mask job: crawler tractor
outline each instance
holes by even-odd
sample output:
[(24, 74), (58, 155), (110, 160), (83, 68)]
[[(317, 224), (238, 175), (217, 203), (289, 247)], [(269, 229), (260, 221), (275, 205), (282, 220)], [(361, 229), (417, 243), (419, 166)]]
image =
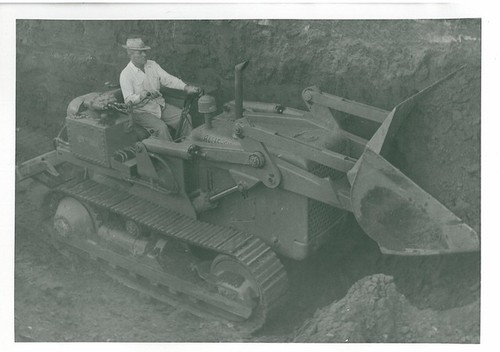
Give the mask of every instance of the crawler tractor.
[[(134, 108), (125, 105), (119, 89), (77, 97), (69, 104), (64, 128), (55, 140), (55, 150), (18, 165), (17, 170), (18, 181), (35, 176), (51, 188), (44, 197), (42, 206), (54, 244), (60, 249), (87, 256), (100, 262), (109, 274), (126, 284), (153, 297), (197, 314), (231, 321), (252, 331), (257, 330), (284, 300), (288, 284), (283, 258), (300, 261), (311, 255), (329, 239), (352, 213), (363, 230), (377, 243), (383, 253), (403, 255), (427, 255), (474, 251), (479, 250), (479, 240), (476, 232), (396, 168), (390, 161), (392, 140), (404, 118), (421, 97), (455, 72), (407, 99), (390, 112), (325, 93), (314, 87), (304, 89), (302, 96), (309, 111), (294, 109), (277, 104), (243, 101), (243, 73), (248, 61), (235, 66), (235, 99), (219, 109), (211, 95), (198, 96), (198, 110), (204, 121), (189, 134), (171, 142), (141, 135), (129, 126), (129, 112)], [(182, 121), (189, 122), (184, 108)]]

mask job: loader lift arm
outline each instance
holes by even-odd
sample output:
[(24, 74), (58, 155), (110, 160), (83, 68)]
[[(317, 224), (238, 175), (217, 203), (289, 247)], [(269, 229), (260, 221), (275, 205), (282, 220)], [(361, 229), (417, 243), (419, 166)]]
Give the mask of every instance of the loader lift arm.
[(311, 145), (268, 131), (244, 123), (240, 130), (241, 147), (221, 145), (201, 142), (186, 142), (176, 143), (151, 139), (143, 140), (143, 151), (176, 157), (186, 160), (197, 158), (218, 163), (219, 167), (224, 167), (230, 172), (236, 184), (240, 182), (248, 185), (248, 189), (258, 184), (247, 180), (243, 175), (256, 179), (270, 189), (279, 187), (341, 209), (350, 210), (349, 193), (349, 185), (346, 178), (338, 180), (332, 180), (328, 177), (324, 178), (317, 176), (306, 170), (276, 156), (272, 157), (267, 150), (278, 143), (284, 143), (294, 154), (303, 156), (318, 163), (340, 171), (345, 172), (354, 166), (356, 160), (335, 152), (319, 149)]
[(381, 124), (389, 114), (391, 112), (382, 109), (350, 100), (320, 91), (321, 90), (315, 86), (304, 89), (302, 96), (307, 105), (310, 110), (315, 106), (319, 106), (323, 108), (327, 107), (339, 111)]

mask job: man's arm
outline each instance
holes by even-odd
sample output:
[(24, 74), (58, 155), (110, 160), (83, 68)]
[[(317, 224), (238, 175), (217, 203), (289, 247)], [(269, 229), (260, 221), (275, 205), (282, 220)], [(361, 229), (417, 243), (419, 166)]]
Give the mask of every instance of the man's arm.
[(133, 84), (131, 79), (127, 76), (127, 72), (123, 71), (122, 71), (120, 75), (120, 85), (122, 93), (124, 100), (125, 103), (129, 103), (136, 104), (140, 102), (142, 98), (140, 94), (134, 94)]
[(161, 66), (156, 63), (154, 63), (156, 67), (160, 80), (161, 86), (174, 89), (183, 90), (188, 94), (198, 94), (202, 91), (200, 88), (193, 86), (187, 84), (180, 79), (170, 74), (161, 68)]
[(186, 83), (185, 83), (180, 79), (170, 74), (161, 68), (161, 66), (155, 63), (156, 69), (160, 79), (161, 86), (174, 89), (183, 90), (184, 90), (187, 85)]

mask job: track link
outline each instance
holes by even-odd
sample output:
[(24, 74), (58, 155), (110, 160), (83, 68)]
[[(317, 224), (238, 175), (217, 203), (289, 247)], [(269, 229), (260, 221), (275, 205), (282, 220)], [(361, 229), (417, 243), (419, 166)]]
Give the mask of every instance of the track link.
[[(91, 180), (85, 180), (75, 184), (64, 184), (54, 190), (60, 196), (69, 196), (101, 210), (106, 210), (131, 220), (150, 230), (163, 236), (172, 238), (222, 254), (230, 256), (243, 265), (251, 272), (261, 290), (260, 295), (261, 299), (258, 308), (251, 312), (244, 310), (249, 308), (238, 304), (219, 294), (209, 294), (201, 288), (193, 287), (191, 283), (171, 284), (171, 280), (175, 281), (182, 280), (164, 272), (160, 273), (159, 268), (147, 260), (143, 263), (137, 258), (128, 257), (100, 247), (97, 245), (93, 246), (84, 241), (64, 238), (59, 240), (71, 247), (75, 247), (108, 264), (106, 271), (126, 285), (171, 305), (176, 305), (202, 317), (215, 316), (219, 319), (233, 321), (240, 320), (237, 325), (249, 333), (259, 329), (267, 319), (283, 301), (288, 283), (285, 269), (271, 248), (261, 240), (253, 235), (228, 228), (199, 221), (165, 208), (160, 207), (156, 204), (131, 194), (119, 192), (112, 188)], [(183, 287), (181, 296), (175, 288), (179, 286)], [(242, 321), (241, 317), (250, 316), (248, 319)], [(124, 268), (128, 275), (123, 275)], [(117, 266), (123, 270), (116, 270)], [(238, 312), (235, 317), (234, 312)]]

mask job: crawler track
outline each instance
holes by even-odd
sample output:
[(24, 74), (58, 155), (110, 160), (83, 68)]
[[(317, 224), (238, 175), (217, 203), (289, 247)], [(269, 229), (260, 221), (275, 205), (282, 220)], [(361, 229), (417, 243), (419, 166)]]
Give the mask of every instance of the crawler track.
[(64, 246), (87, 254), (105, 264), (105, 271), (128, 286), (166, 303), (180, 307), (202, 317), (215, 317), (235, 323), (244, 331), (251, 332), (257, 331), (282, 302), (287, 288), (287, 276), (283, 266), (275, 254), (267, 244), (252, 235), (216, 225), (200, 222), (133, 195), (118, 192), (114, 189), (90, 180), (85, 180), (75, 184), (64, 184), (54, 190), (58, 197), (70, 196), (84, 204), (100, 211), (107, 211), (131, 220), (165, 238), (173, 238), (182, 242), (232, 257), (238, 263), (242, 265), (251, 273), (258, 285), (260, 292), (260, 304), (253, 309), (208, 288), (202, 282), (198, 285), (166, 272), (153, 258), (146, 256), (139, 257), (121, 254), (88, 240), (71, 237), (53, 236)]

